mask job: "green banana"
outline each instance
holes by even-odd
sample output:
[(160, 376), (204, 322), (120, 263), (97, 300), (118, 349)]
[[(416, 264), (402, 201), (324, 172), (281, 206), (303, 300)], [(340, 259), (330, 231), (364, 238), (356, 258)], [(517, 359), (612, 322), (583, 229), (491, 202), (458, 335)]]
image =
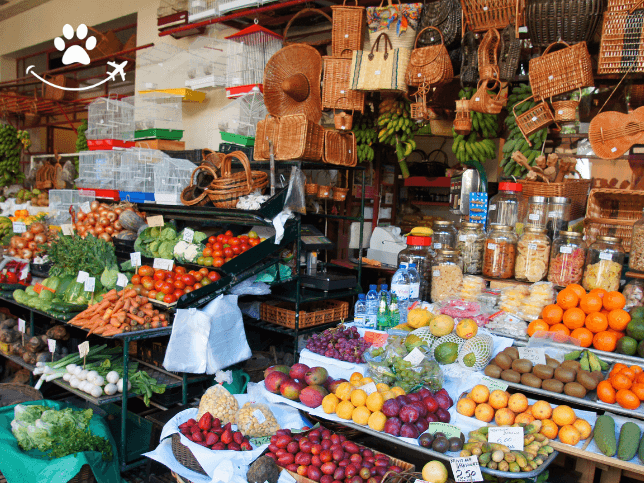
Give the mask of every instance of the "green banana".
[(577, 360), (582, 355), (582, 351), (580, 350), (575, 350), (577, 351), (572, 351), (568, 353), (564, 356), (564, 360), (568, 361), (569, 360)]

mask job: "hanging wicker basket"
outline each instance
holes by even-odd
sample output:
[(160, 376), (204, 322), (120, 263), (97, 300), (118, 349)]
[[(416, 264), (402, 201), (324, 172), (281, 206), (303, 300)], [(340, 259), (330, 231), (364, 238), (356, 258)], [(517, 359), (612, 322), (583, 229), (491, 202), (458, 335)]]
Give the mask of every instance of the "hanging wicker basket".
[(331, 198), (332, 194), (332, 188), (331, 186), (323, 185), (318, 185), (318, 190), (317, 197), (321, 199), (327, 199)]
[[(252, 171), (249, 161), (245, 153), (238, 150), (226, 155), (223, 161), (221, 169), (221, 176), (213, 180), (208, 190), (206, 190), (208, 197), (215, 207), (222, 208), (235, 208), (240, 197), (247, 195), (257, 190), (263, 193), (268, 183), (268, 177), (267, 173), (260, 171)], [(244, 171), (235, 173), (232, 172), (232, 159), (238, 159), (242, 164)]]
[(355, 0), (355, 6), (347, 5), (345, 0), (342, 5), (335, 5), (331, 6), (332, 14), (332, 55), (338, 57), (342, 57), (345, 51), (349, 51), (349, 59), (351, 56), (351, 51), (362, 49), (366, 26), (365, 7), (357, 5), (359, 1)]
[(516, 123), (529, 145), (532, 146), (532, 142), (528, 138), (529, 135), (544, 127), (554, 123), (554, 117), (550, 108), (544, 100), (540, 102), (532, 108), (521, 114), (517, 115), (516, 110), (517, 106), (531, 99), (532, 98), (528, 98), (523, 101), (516, 104), (513, 109), (513, 112), (516, 118)]
[[(334, 119), (334, 123), (335, 129), (340, 130), (351, 130), (353, 125), (353, 109), (351, 113), (344, 112), (336, 112), (336, 106), (333, 110)], [(341, 97), (338, 101), (342, 99)]]

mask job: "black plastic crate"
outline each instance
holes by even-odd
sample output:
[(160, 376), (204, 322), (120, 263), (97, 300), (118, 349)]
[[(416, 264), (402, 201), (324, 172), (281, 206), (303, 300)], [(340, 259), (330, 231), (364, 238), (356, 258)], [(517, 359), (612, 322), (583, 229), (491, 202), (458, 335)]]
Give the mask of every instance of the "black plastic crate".
[(236, 151), (241, 151), (245, 153), (251, 162), (253, 161), (253, 157), (254, 147), (252, 146), (245, 146), (229, 143), (220, 143), (219, 148), (219, 152), (226, 154)]
[(186, 150), (180, 151), (164, 150), (163, 152), (169, 156), (176, 159), (185, 159), (192, 162), (196, 165), (200, 165), (203, 159), (202, 149), (195, 149), (193, 150)]

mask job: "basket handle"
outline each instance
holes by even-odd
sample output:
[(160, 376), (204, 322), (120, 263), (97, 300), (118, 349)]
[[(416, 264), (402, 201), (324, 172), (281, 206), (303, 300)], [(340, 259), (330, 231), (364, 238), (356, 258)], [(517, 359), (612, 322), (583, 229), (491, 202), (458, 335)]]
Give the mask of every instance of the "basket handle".
[(210, 172), (214, 177), (214, 179), (217, 179), (217, 176), (215, 172), (208, 166), (209, 165), (203, 164), (194, 169), (191, 175), (189, 186), (194, 186), (194, 178), (195, 174), (201, 170), (205, 170), (210, 171)]
[(289, 21), (286, 26), (283, 32), (283, 45), (286, 46), (291, 44), (295, 42), (287, 42), (287, 37), (288, 31), (292, 24), (295, 19), (299, 16), (306, 12), (315, 12), (325, 17), (328, 21), (332, 23), (332, 18), (328, 14), (323, 11), (319, 9), (311, 8), (305, 8), (296, 13)]
[(418, 48), (417, 46), (418, 40), (424, 31), (431, 29), (437, 30), (439, 34), (441, 39), (441, 45), (444, 45), (444, 38), (442, 32), (437, 28), (433, 26), (428, 26), (421, 30), (416, 37), (415, 43), (414, 45), (414, 49)]
[[(338, 101), (342, 99), (348, 99), (348, 97), (346, 96), (341, 96), (343, 97), (339, 97), (334, 104), (333, 111), (333, 112), (335, 116), (335, 111), (337, 107)], [(354, 113), (354, 109), (352, 107), (351, 111), (352, 115)], [(345, 108), (344, 110), (346, 110)]]
[[(355, 5), (358, 6), (358, 0), (353, 0), (355, 1)], [(344, 0), (343, 5), (344, 6), (346, 5), (346, 1), (348, 0)]]
[(569, 44), (562, 40), (557, 41), (549, 45), (543, 53), (542, 56), (544, 56), (549, 53), (549, 52), (551, 49), (559, 44), (563, 44), (566, 48), (570, 48), (571, 47)]
[(250, 193), (252, 189), (252, 173), (251, 169), (250, 162), (246, 154), (241, 151), (235, 151), (226, 155), (222, 163), (222, 179), (229, 176), (231, 173), (231, 167), (232, 159), (236, 158), (241, 162), (244, 168), (246, 174), (248, 190), (248, 193)]
[[(388, 6), (391, 7), (395, 7), (395, 5), (393, 5), (392, 0), (387, 0), (388, 2)], [(381, 2), (378, 8), (382, 8), (384, 1), (385, 0), (381, 0)], [(400, 0), (398, 0), (398, 7), (401, 7), (401, 3)]]
[(516, 110), (517, 106), (526, 102), (529, 100), (534, 98), (534, 96), (531, 96), (521, 101), (516, 103), (513, 107), (513, 114), (516, 120), (517, 115), (516, 114)]
[(378, 53), (379, 49), (379, 44), (380, 40), (383, 35), (385, 39), (384, 41), (385, 47), (384, 59), (386, 60), (388, 57), (387, 41), (391, 50), (393, 50), (393, 47), (388, 35), (384, 32), (377, 37), (376, 42), (372, 46), (371, 51), (368, 57), (368, 60), (373, 60), (374, 56), (374, 47)]

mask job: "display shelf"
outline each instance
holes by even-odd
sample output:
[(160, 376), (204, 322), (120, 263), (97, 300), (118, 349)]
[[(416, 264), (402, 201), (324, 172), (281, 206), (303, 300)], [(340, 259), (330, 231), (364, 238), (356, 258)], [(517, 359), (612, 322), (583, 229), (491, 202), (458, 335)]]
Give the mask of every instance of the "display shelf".
[[(304, 288), (301, 288), (299, 294), (299, 303), (319, 301), (340, 298), (357, 296), (361, 291), (360, 286), (352, 289), (332, 291), (326, 292)], [(277, 287), (273, 290), (272, 297), (275, 299), (295, 303), (297, 298), (297, 282), (290, 282)]]
[(34, 370), (36, 366), (30, 364), (25, 362), (21, 357), (14, 355), (7, 354), (1, 351), (0, 352), (0, 356), (1, 356), (10, 360), (20, 366), (28, 370), (29, 370), (30, 373)]
[(449, 202), (443, 202), (423, 201), (419, 201), (413, 200), (409, 202), (414, 205), (423, 206), (435, 206), (448, 207), (450, 206)]
[(415, 177), (409, 177), (404, 180), (404, 187), (418, 187), (441, 188), (450, 188), (451, 178), (449, 177), (437, 177), (431, 178), (420, 176)]
[(186, 88), (170, 88), (168, 89), (145, 90), (139, 91), (139, 94), (160, 93), (182, 96), (183, 98), (183, 102), (194, 102), (201, 103), (205, 100), (206, 96), (205, 92), (196, 91)]

